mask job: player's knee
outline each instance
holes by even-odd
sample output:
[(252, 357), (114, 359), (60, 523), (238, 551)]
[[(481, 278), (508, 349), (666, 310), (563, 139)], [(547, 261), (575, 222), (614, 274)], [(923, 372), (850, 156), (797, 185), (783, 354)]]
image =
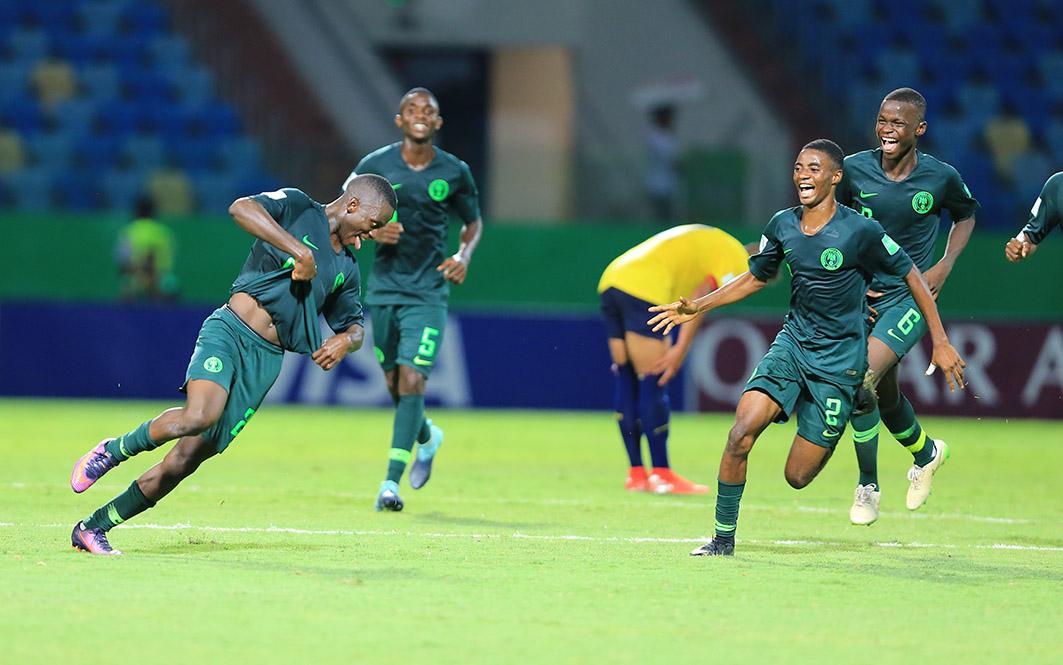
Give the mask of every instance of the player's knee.
[(814, 474), (807, 470), (803, 469), (795, 469), (788, 466), (784, 473), (786, 480), (791, 487), (798, 490), (807, 486), (814, 478)]
[(185, 436), (196, 435), (205, 431), (215, 423), (219, 415), (202, 409), (185, 409), (181, 419), (179, 436)]
[(214, 452), (209, 452), (205, 446), (189, 447), (176, 446), (164, 461), (168, 475), (183, 478), (193, 473), (203, 461), (211, 456)]
[(399, 394), (423, 394), (425, 391), (426, 380), (424, 376), (415, 370), (403, 366), (399, 376)]
[(726, 452), (732, 456), (741, 457), (746, 457), (753, 446), (755, 437), (750, 427), (742, 421), (737, 421), (729, 432), (726, 448)]

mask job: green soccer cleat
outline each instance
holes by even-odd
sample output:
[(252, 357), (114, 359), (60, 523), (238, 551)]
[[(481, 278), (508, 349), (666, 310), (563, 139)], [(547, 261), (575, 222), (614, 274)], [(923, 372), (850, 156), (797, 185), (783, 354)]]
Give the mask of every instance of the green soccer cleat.
[(853, 504), (850, 510), (850, 520), (853, 525), (872, 525), (879, 517), (880, 492), (876, 484), (858, 485), (855, 491)]
[(431, 475), (433, 461), (439, 447), (443, 441), (443, 431), (429, 420), (428, 422), (431, 433), (428, 443), (418, 445), (415, 461), (410, 470), (409, 477), (409, 484), (412, 489), (419, 489), (427, 483)]
[(375, 509), (377, 512), (384, 511), (398, 512), (402, 511), (404, 504), (398, 493), (398, 486), (396, 482), (386, 480), (381, 483), (380, 489), (375, 504)]
[(934, 440), (935, 453), (933, 459), (923, 467), (913, 465), (907, 475), (910, 485), (907, 493), (906, 504), (908, 510), (916, 510), (923, 506), (931, 493), (932, 481), (934, 475), (950, 456), (949, 448), (944, 441)]

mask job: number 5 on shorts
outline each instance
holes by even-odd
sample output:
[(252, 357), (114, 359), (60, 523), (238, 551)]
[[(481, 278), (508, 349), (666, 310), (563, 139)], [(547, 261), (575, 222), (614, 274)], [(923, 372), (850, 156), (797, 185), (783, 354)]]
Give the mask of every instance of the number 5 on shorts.
[(437, 350), (437, 338), (441, 332), (437, 329), (427, 325), (423, 330), (418, 350), (418, 354), (414, 359), (415, 365), (424, 366), (432, 365), (434, 361), (434, 356)]

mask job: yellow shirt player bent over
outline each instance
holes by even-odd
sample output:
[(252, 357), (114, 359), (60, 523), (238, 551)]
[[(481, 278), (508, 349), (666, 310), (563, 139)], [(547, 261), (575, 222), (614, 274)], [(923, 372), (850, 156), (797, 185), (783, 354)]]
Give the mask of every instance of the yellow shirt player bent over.
[[(605, 321), (614, 378), (614, 400), (620, 432), (630, 461), (630, 468), (625, 486), (630, 491), (652, 491), (656, 493), (695, 494), (708, 493), (708, 486), (693, 483), (670, 470), (667, 448), (670, 408), (666, 385), (682, 365), (701, 321), (700, 317), (681, 326), (677, 342), (673, 345), (670, 336), (652, 330), (647, 324), (646, 311), (653, 303), (675, 301), (681, 296), (699, 297), (713, 291), (747, 270), (748, 253), (740, 242), (720, 229), (698, 224), (689, 224), (675, 227), (655, 235), (614, 259), (604, 271), (598, 285), (602, 313)], [(641, 439), (644, 433), (647, 439), (653, 468), (649, 475), (642, 462)]]

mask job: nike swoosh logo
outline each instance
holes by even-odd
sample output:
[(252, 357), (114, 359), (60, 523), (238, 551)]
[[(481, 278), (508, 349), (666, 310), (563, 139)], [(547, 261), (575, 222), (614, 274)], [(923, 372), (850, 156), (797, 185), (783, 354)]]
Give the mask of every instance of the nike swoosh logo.
[(392, 184), (393, 191), (394, 190), (398, 190), (403, 186), (400, 182), (399, 184)]
[(873, 197), (878, 195), (880, 193), (874, 192), (876, 193), (866, 193), (861, 190), (859, 194), (859, 197), (863, 199)]
[(432, 365), (432, 361), (423, 359), (419, 357), (414, 357), (413, 361), (415, 365), (422, 366), (428, 366)]
[(904, 343), (904, 340), (900, 338), (897, 334), (895, 334), (892, 328), (887, 330), (887, 334), (895, 339), (900, 343)]
[(834, 431), (828, 430), (830, 429), (825, 429), (821, 434), (826, 438), (834, 438), (839, 436), (841, 432)]
[(304, 244), (308, 246), (314, 250), (319, 250), (319, 248), (310, 241), (307, 233), (301, 239)]
[(784, 249), (784, 255), (789, 253), (793, 251), (793, 248), (788, 248), (790, 249)]

